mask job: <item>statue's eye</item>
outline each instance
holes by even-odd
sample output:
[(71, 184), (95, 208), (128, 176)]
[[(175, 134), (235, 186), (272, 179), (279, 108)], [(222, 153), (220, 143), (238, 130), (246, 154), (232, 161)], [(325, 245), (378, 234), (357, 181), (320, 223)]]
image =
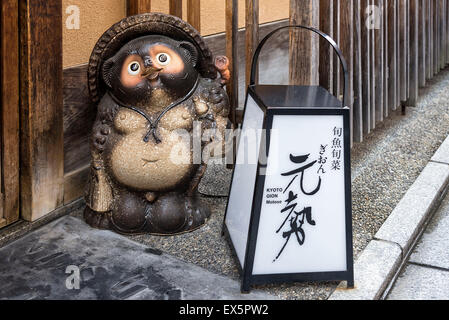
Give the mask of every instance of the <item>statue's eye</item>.
[(140, 63), (136, 61), (132, 61), (128, 66), (128, 73), (133, 76), (135, 76), (139, 74), (141, 69)]
[(156, 57), (157, 60), (160, 65), (165, 66), (169, 64), (171, 59), (169, 55), (165, 53), (159, 53)]

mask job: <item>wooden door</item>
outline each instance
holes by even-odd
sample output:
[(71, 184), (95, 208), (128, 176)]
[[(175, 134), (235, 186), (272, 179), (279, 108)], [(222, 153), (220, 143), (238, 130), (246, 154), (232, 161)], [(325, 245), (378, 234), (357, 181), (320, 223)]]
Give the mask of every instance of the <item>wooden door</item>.
[(18, 15), (18, 0), (2, 0), (1, 4), (0, 25), (0, 81), (1, 85), (0, 94), (0, 172), (1, 181), (0, 200), (0, 228), (4, 227), (18, 220), (19, 218), (19, 36), (18, 32), (19, 28)]

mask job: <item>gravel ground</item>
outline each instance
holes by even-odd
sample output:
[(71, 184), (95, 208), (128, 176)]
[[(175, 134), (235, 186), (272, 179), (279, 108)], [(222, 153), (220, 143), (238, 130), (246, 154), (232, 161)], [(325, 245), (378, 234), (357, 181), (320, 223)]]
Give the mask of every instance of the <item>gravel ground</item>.
[[(407, 115), (403, 116), (398, 112), (393, 114), (376, 128), (362, 143), (356, 143), (352, 152), (354, 245), (355, 258), (359, 255), (411, 185), (449, 133), (449, 70), (445, 70), (428, 83), (428, 87), (421, 89), (417, 108), (407, 108)], [(131, 239), (171, 254), (182, 260), (196, 264), (213, 272), (238, 279), (237, 266), (227, 243), (221, 236), (222, 221), (227, 199), (223, 197), (203, 196), (202, 201), (208, 203), (212, 209), (212, 217), (204, 227), (192, 233), (170, 237), (161, 237), (146, 235), (130, 236)], [(283, 299), (327, 299), (338, 283), (332, 282), (308, 284), (307, 283), (257, 287)], [(230, 171), (222, 170), (216, 167), (208, 171), (208, 176), (203, 182), (200, 190), (205, 193), (215, 195), (226, 194)], [(8, 229), (13, 229), (18, 236), (41, 225), (41, 222), (29, 223), (21, 222)], [(0, 233), (0, 245), (11, 241), (11, 232), (3, 229)], [(71, 216), (82, 216), (82, 209), (72, 211)], [(49, 221), (58, 216), (54, 215)]]

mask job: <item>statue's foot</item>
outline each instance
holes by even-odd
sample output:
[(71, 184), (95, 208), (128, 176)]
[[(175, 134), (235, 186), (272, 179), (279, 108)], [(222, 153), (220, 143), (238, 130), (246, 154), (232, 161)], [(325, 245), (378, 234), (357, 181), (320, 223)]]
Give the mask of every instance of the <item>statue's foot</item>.
[(90, 208), (87, 205), (84, 211), (84, 218), (87, 223), (91, 226), (95, 228), (102, 229), (111, 229), (110, 222), (108, 217), (108, 213), (103, 213), (94, 211)]
[(155, 203), (148, 206), (147, 213), (148, 211), (147, 218), (146, 231), (149, 233), (163, 235), (170, 235), (188, 232), (196, 229), (206, 223), (207, 219), (210, 215), (210, 210), (197, 199), (193, 197), (186, 197), (185, 195), (173, 193), (167, 195), (161, 196)]

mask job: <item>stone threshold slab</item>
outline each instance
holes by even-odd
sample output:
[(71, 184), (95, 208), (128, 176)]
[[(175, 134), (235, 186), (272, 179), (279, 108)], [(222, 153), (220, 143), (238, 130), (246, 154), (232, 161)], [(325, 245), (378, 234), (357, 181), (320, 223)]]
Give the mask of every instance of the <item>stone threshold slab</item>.
[(354, 265), (355, 289), (345, 289), (346, 285), (343, 281), (328, 299), (332, 300), (376, 300), (381, 298), (390, 283), (394, 278), (415, 241), (420, 234), (426, 222), (435, 210), (436, 206), (441, 202), (449, 182), (449, 137), (443, 143), (425, 168), (395, 208), (391, 214), (362, 253)]
[(76, 217), (65, 216), (11, 243), (0, 249), (0, 299), (91, 299), (112, 300), (133, 299), (181, 300), (233, 300), (262, 299), (273, 300), (274, 296), (255, 290), (246, 295), (240, 294), (240, 282), (212, 273), (195, 265), (185, 262), (109, 231), (93, 229)]

